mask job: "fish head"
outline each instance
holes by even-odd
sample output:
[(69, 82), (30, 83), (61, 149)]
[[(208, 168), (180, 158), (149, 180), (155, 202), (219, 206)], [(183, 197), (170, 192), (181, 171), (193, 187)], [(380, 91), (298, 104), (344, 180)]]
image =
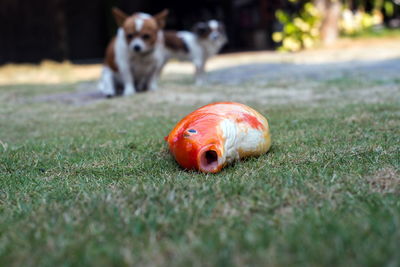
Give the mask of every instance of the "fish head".
[(183, 168), (200, 170), (200, 171), (208, 173), (215, 173), (220, 171), (224, 165), (223, 154), (223, 142), (221, 134), (217, 126), (218, 122), (209, 117), (197, 120), (193, 122), (187, 123), (173, 130), (167, 138), (170, 149), (176, 160)]

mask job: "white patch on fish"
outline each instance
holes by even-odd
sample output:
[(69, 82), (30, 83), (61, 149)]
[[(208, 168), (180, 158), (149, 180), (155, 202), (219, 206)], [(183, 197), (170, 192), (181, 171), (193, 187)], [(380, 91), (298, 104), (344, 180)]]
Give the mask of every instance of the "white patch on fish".
[(223, 155), (220, 160), (222, 164), (230, 163), (240, 158), (240, 153), (249, 153), (251, 154), (258, 151), (266, 145), (265, 135), (263, 130), (255, 129), (250, 126), (246, 122), (240, 123), (235, 122), (229, 119), (226, 119), (221, 122), (219, 126), (222, 132), (225, 141)]

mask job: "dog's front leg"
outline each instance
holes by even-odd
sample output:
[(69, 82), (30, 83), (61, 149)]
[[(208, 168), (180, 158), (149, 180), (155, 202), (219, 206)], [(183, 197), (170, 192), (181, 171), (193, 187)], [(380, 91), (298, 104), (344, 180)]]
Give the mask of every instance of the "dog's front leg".
[(204, 60), (200, 60), (196, 62), (195, 63), (195, 81), (196, 85), (203, 85), (204, 83), (205, 64), (205, 62)]
[(160, 74), (159, 76), (159, 72), (161, 71), (158, 70), (154, 71), (150, 78), (148, 82), (148, 90), (151, 91), (157, 91), (159, 89), (158, 86), (158, 81)]
[(135, 94), (136, 91), (134, 86), (133, 83), (134, 82), (127, 82), (129, 83), (125, 83), (124, 88), (123, 96), (127, 96)]
[(136, 93), (136, 89), (134, 85), (134, 82), (133, 71), (131, 70), (129, 65), (124, 65), (126, 66), (121, 67), (121, 75), (123, 82), (124, 87), (123, 90), (123, 95), (126, 96), (132, 95)]
[(133, 72), (131, 68), (130, 55), (129, 48), (127, 43), (125, 39), (125, 34), (123, 29), (119, 28), (117, 35), (115, 47), (115, 57), (116, 63), (120, 72), (124, 87), (124, 91), (123, 95), (125, 96), (134, 94), (136, 91), (134, 84)]
[(116, 93), (115, 83), (114, 78), (114, 74), (112, 70), (107, 66), (104, 66), (102, 71), (101, 78), (99, 82), (99, 88), (102, 93), (107, 97), (111, 97), (115, 95)]

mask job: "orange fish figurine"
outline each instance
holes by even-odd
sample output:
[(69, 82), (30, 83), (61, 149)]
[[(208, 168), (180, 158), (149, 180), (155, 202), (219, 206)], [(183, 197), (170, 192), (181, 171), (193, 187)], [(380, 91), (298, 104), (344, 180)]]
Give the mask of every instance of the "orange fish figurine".
[(271, 145), (271, 138), (267, 119), (253, 109), (243, 104), (231, 102), (218, 102), (201, 107), (188, 115), (180, 121), (165, 139), (169, 143), (169, 148), (179, 165), (186, 169), (193, 169), (208, 173), (217, 173), (225, 166), (234, 161), (245, 157), (261, 155), (267, 152)]

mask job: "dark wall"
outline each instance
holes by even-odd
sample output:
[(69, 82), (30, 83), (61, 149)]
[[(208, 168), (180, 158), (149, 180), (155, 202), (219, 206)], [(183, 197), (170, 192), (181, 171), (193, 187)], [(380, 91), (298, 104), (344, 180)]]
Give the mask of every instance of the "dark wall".
[(64, 16), (58, 12), (54, 12), (60, 10), (60, 1), (56, 1), (38, 0), (34, 1), (12, 0), (2, 0), (0, 10), (0, 62), (15, 61), (37, 61), (45, 58), (62, 59), (66, 45), (61, 41), (65, 40), (64, 31), (58, 30), (62, 27)]
[(225, 22), (230, 42), (225, 49), (228, 51), (271, 48), (273, 44), (270, 39), (274, 24), (274, 12), (283, 0), (170, 0), (166, 1), (152, 0), (30, 0), (0, 0), (0, 64), (11, 62), (38, 62), (44, 59), (63, 60), (67, 59), (76, 61), (101, 59), (108, 41), (115, 34), (116, 26), (110, 12), (112, 6), (117, 6), (129, 14), (138, 11), (154, 14), (165, 8), (171, 9), (167, 24), (168, 29), (186, 30), (190, 29), (194, 23), (201, 20), (215, 18)]
[(56, 60), (73, 59), (99, 58), (103, 54), (110, 30), (107, 26), (110, 15), (108, 15), (112, 2), (99, 0), (93, 1), (71, 0), (33, 0), (29, 1), (17, 0), (1, 0), (0, 9), (0, 63), (11, 62), (37, 62), (43, 59), (52, 59)]
[(108, 9), (105, 1), (89, 1), (67, 0), (68, 4), (65, 4), (65, 17), (66, 39), (67, 46), (65, 58), (74, 59), (97, 58), (103, 54), (105, 46), (108, 40), (107, 16), (110, 6)]

